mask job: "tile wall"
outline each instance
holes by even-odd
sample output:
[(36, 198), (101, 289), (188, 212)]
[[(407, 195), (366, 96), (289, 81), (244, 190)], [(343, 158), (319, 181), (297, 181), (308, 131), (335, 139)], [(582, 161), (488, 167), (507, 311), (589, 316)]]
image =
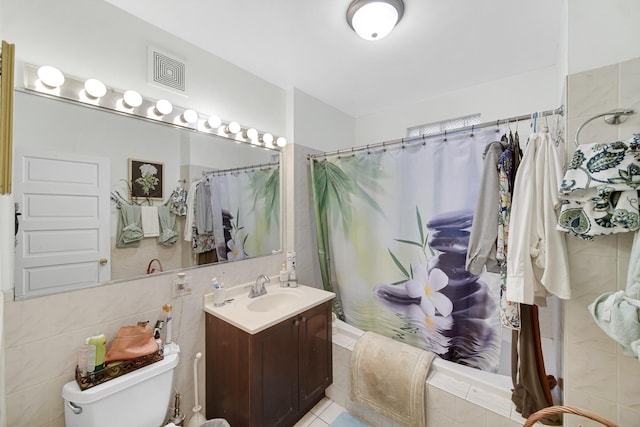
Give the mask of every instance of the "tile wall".
[[(622, 426), (640, 426), (640, 363), (637, 359), (623, 355), (614, 341), (606, 336), (596, 324), (587, 310), (587, 306), (602, 293), (624, 289), (632, 240), (631, 233), (596, 238), (592, 243), (571, 237), (567, 237), (573, 297), (565, 306), (565, 404), (576, 406), (595, 412)], [(588, 119), (595, 115), (617, 108), (633, 108), (640, 111), (640, 58), (568, 76), (567, 93), (567, 145), (569, 157), (575, 149), (574, 140), (576, 129)], [(630, 117), (624, 124), (616, 126), (606, 124), (603, 119), (597, 119), (587, 124), (580, 134), (580, 143), (607, 142), (630, 138), (635, 133), (640, 133), (640, 113)], [(601, 424), (568, 415), (566, 425), (573, 426), (581, 422), (586, 426), (601, 426)]]
[[(274, 276), (285, 256), (275, 255), (240, 262), (202, 268), (186, 271), (192, 278), (192, 293), (182, 299), (172, 299), (171, 285), (174, 275), (169, 274), (100, 286), (88, 289), (19, 301), (5, 301), (5, 361), (7, 409), (7, 425), (13, 427), (65, 427), (61, 390), (64, 384), (73, 380), (78, 348), (86, 337), (98, 331), (105, 333), (112, 340), (120, 326), (135, 324), (138, 320), (148, 320), (152, 323), (164, 317), (161, 307), (168, 302), (173, 303), (174, 336), (181, 348), (181, 358), (174, 377), (174, 386), (183, 397), (181, 408), (189, 420), (194, 406), (193, 379), (193, 359), (197, 352), (204, 352), (205, 317), (202, 308), (202, 296), (209, 291), (210, 279), (215, 276), (220, 278), (223, 272), (228, 286), (253, 282), (259, 274), (264, 273)], [(205, 381), (199, 381), (199, 398), (204, 404), (205, 392)], [(204, 378), (204, 356), (199, 365), (199, 378)]]

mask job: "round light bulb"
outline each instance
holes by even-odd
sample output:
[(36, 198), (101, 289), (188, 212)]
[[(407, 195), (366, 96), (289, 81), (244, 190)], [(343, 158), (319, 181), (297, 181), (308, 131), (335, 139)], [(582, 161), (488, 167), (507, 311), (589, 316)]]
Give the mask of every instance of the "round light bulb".
[(246, 131), (246, 138), (252, 141), (256, 141), (258, 138), (258, 133), (256, 129), (252, 128), (251, 128)]
[(276, 141), (276, 145), (281, 148), (286, 146), (287, 143), (286, 138), (282, 137), (278, 137)]
[(125, 105), (129, 108), (134, 108), (139, 107), (142, 103), (143, 100), (141, 94), (134, 90), (128, 90), (124, 92), (123, 97), (123, 101)]
[(214, 116), (210, 116), (206, 122), (206, 126), (211, 129), (218, 129), (221, 125), (222, 124), (221, 120), (218, 116), (212, 115)]
[(197, 112), (191, 109), (186, 109), (182, 114), (182, 120), (187, 123), (190, 124), (197, 122), (198, 118), (198, 116)]
[(238, 122), (232, 121), (234, 122), (230, 122), (227, 127), (229, 133), (236, 134), (240, 132), (241, 131), (241, 127)]
[(271, 145), (273, 142), (273, 135), (269, 133), (265, 133), (262, 137), (262, 141), (267, 145)]
[(388, 3), (380, 1), (372, 1), (362, 6), (354, 13), (351, 24), (356, 33), (365, 40), (380, 40), (390, 33), (398, 21), (399, 15), (395, 7)]
[(56, 88), (60, 86), (65, 83), (65, 78), (61, 71), (54, 67), (50, 66), (40, 66), (37, 72), (38, 77), (43, 84), (50, 88)]
[(94, 98), (99, 98), (105, 95), (107, 90), (105, 85), (99, 80), (91, 78), (85, 81), (84, 85), (85, 91), (88, 95)]
[(156, 112), (160, 115), (165, 115), (171, 113), (173, 109), (171, 102), (165, 99), (161, 99), (156, 102), (155, 108)]

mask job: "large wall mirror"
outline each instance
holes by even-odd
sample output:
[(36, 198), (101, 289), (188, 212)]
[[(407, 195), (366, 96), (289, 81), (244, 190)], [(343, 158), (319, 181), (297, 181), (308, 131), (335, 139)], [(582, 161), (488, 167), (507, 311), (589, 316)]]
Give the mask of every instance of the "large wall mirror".
[[(203, 134), (40, 95), (18, 88), (15, 93), (14, 116), (14, 192), (18, 210), (15, 288), (17, 299), (50, 294), (104, 283), (218, 262), (230, 262), (273, 253), (281, 249), (280, 196), (280, 152), (233, 141), (219, 136)], [(190, 192), (196, 200), (196, 211), (192, 220), (185, 203)], [(132, 224), (145, 225), (142, 235)], [(214, 239), (221, 232), (225, 239)]]

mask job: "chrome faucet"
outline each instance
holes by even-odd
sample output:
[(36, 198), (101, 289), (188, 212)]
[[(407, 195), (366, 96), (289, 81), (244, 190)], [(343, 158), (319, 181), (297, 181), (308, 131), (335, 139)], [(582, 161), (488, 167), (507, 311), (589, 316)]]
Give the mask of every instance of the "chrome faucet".
[(266, 283), (270, 283), (270, 278), (264, 274), (261, 274), (256, 280), (255, 284), (250, 287), (249, 298), (254, 298), (263, 295), (267, 293), (265, 286)]

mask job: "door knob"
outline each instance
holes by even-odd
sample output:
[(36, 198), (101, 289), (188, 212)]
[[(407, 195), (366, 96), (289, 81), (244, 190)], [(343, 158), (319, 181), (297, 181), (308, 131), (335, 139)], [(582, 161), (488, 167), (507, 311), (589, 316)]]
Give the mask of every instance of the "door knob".
[(106, 265), (108, 262), (109, 261), (105, 258), (101, 258), (99, 261), (100, 265)]

